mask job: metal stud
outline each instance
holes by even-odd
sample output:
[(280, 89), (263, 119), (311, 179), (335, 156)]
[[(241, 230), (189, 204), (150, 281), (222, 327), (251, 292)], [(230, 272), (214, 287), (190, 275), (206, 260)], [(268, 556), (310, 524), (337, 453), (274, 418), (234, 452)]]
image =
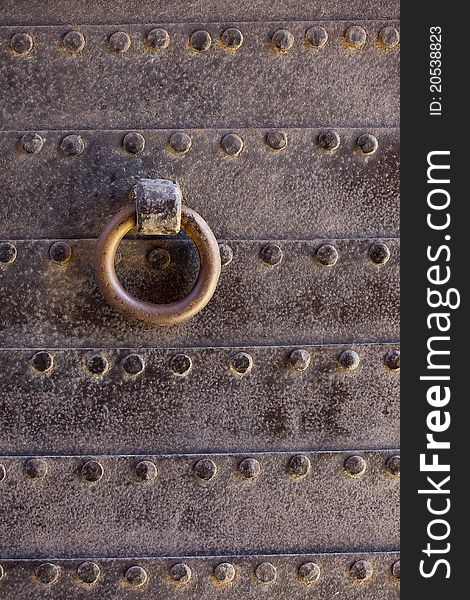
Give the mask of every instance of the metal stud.
[(190, 45), (195, 52), (201, 53), (207, 51), (210, 47), (212, 42), (210, 34), (204, 30), (197, 30), (191, 35), (190, 40)]
[(238, 135), (233, 133), (229, 133), (224, 136), (221, 141), (221, 145), (226, 154), (230, 156), (234, 157), (239, 155), (243, 149), (244, 145), (243, 140)]
[(259, 461), (254, 458), (246, 458), (240, 462), (237, 468), (239, 474), (245, 479), (254, 479), (258, 477), (261, 471), (261, 467)]
[(289, 362), (292, 368), (298, 371), (305, 371), (309, 367), (311, 360), (311, 355), (307, 350), (303, 349), (296, 349), (291, 352), (289, 358)]
[(4, 465), (2, 464), (0, 464), (0, 483), (5, 480), (6, 476), (6, 469)]
[(399, 371), (400, 369), (400, 351), (398, 350), (392, 350), (387, 353), (385, 357), (385, 361), (384, 361), (387, 368), (393, 371)]
[(374, 135), (365, 133), (358, 138), (356, 142), (357, 146), (362, 152), (362, 153), (367, 155), (372, 154), (378, 149), (378, 140)]
[(170, 572), (172, 579), (176, 582), (182, 585), (189, 583), (191, 579), (192, 574), (191, 569), (186, 563), (177, 563), (171, 567)]
[(391, 572), (394, 577), (399, 580), (400, 580), (400, 560), (398, 560), (392, 565), (391, 570)]
[(169, 251), (164, 248), (159, 247), (151, 249), (147, 256), (147, 260), (150, 266), (154, 269), (158, 271), (163, 271), (169, 267), (171, 263), (171, 255)]
[(86, 42), (84, 35), (79, 31), (73, 30), (65, 34), (62, 40), (62, 44), (64, 49), (71, 54), (76, 54), (80, 52), (84, 49)]
[(300, 566), (298, 570), (298, 574), (303, 583), (309, 585), (317, 582), (320, 576), (320, 567), (316, 563), (312, 562), (307, 562)]
[(260, 253), (260, 257), (264, 263), (270, 266), (274, 266), (280, 264), (283, 259), (283, 252), (280, 246), (276, 244), (270, 243), (262, 246)]
[(46, 476), (48, 471), (48, 467), (47, 463), (44, 459), (38, 458), (31, 458), (26, 462), (25, 467), (25, 472), (28, 477), (32, 479), (42, 479)]
[(14, 262), (17, 256), (17, 250), (15, 246), (9, 242), (2, 242), (0, 245), (0, 263), (7, 264)]
[(44, 374), (49, 373), (53, 369), (54, 363), (54, 358), (49, 352), (45, 351), (39, 351), (31, 357), (30, 365), (34, 372)]
[(234, 51), (237, 50), (242, 46), (244, 39), (242, 32), (236, 28), (228, 28), (222, 33), (221, 37), (221, 41), (224, 47), (228, 50)]
[(122, 54), (128, 51), (131, 45), (131, 39), (128, 33), (123, 31), (117, 31), (110, 35), (108, 42), (109, 48), (113, 51), (118, 54)]
[(299, 454), (292, 457), (289, 462), (288, 469), (289, 473), (294, 477), (299, 479), (304, 477), (310, 472), (311, 466), (311, 462), (308, 456), (301, 454)]
[(88, 370), (92, 375), (99, 376), (105, 374), (109, 368), (109, 364), (108, 360), (102, 354), (97, 354), (92, 356), (86, 361), (86, 365)]
[(58, 579), (60, 575), (60, 571), (59, 567), (51, 563), (46, 562), (39, 565), (35, 570), (35, 576), (39, 582), (43, 584), (48, 585), (55, 583)]
[(328, 40), (328, 34), (324, 27), (317, 25), (318, 26), (313, 26), (306, 31), (305, 38), (308, 44), (313, 48), (319, 49), (323, 48), (326, 44)]
[(125, 574), (125, 578), (128, 584), (134, 587), (140, 587), (144, 585), (148, 580), (148, 576), (146, 570), (139, 566), (135, 565), (128, 568)]
[(143, 358), (137, 354), (133, 353), (124, 357), (122, 361), (122, 367), (126, 374), (133, 377), (137, 377), (139, 375), (144, 371), (145, 365)]
[(86, 584), (90, 585), (94, 583), (99, 579), (100, 573), (100, 567), (95, 563), (91, 561), (86, 561), (81, 563), (77, 569), (77, 574), (81, 581)]
[(145, 145), (145, 139), (140, 133), (136, 132), (128, 132), (124, 137), (122, 141), (122, 146), (128, 153), (133, 154), (138, 154), (144, 151)]
[(95, 483), (101, 480), (103, 476), (104, 472), (103, 466), (98, 461), (94, 460), (90, 460), (83, 465), (81, 469), (81, 475), (87, 482)]
[(253, 359), (250, 354), (242, 351), (238, 352), (231, 357), (229, 365), (230, 368), (236, 375), (241, 376), (247, 375), (252, 370), (253, 364)]
[(320, 147), (325, 150), (331, 151), (337, 149), (340, 144), (340, 136), (336, 131), (332, 130), (325, 130), (319, 134), (317, 138), (317, 142)]
[(370, 246), (368, 251), (368, 255), (371, 261), (378, 265), (385, 264), (389, 260), (390, 256), (390, 251), (386, 244), (376, 243)]
[(215, 567), (213, 574), (216, 581), (222, 584), (227, 584), (233, 581), (235, 577), (236, 572), (234, 566), (230, 563), (221, 563)]
[(341, 368), (348, 371), (352, 371), (356, 369), (359, 365), (360, 361), (359, 355), (355, 351), (351, 350), (344, 350), (340, 355), (338, 359), (339, 364)]
[(66, 155), (71, 157), (79, 155), (82, 153), (85, 147), (85, 144), (81, 136), (73, 134), (64, 137), (60, 145), (61, 151)]
[(364, 474), (366, 467), (366, 462), (362, 456), (356, 455), (352, 455), (347, 458), (344, 462), (343, 466), (346, 474), (352, 477), (358, 477)]
[(181, 353), (172, 357), (170, 361), (170, 367), (173, 373), (178, 376), (181, 377), (188, 375), (192, 368), (192, 361), (190, 357), (185, 354)]
[(358, 581), (362, 582), (370, 579), (373, 573), (373, 566), (369, 561), (365, 560), (361, 560), (354, 562), (350, 569), (350, 574), (352, 578)]
[(389, 457), (386, 463), (386, 466), (388, 473), (396, 477), (400, 476), (400, 457), (399, 455), (395, 455), (390, 457)]
[(54, 242), (49, 249), (49, 255), (51, 259), (55, 262), (59, 264), (63, 264), (69, 261), (72, 255), (72, 250), (71, 246), (67, 243), (62, 241)]
[(315, 253), (315, 257), (320, 264), (327, 267), (333, 267), (337, 263), (339, 256), (337, 249), (331, 244), (324, 244), (317, 249)]
[(215, 463), (210, 459), (201, 459), (195, 464), (194, 468), (194, 472), (197, 477), (202, 480), (209, 481), (215, 477), (217, 473), (217, 467)]
[(395, 27), (391, 26), (386, 26), (379, 31), (378, 38), (378, 45), (386, 49), (390, 49), (395, 47), (399, 44), (400, 40), (400, 35), (398, 31)]
[(148, 460), (145, 460), (138, 463), (135, 468), (135, 474), (138, 480), (144, 483), (149, 483), (155, 480), (157, 476), (158, 471), (156, 466), (153, 462)]
[(29, 34), (24, 32), (20, 32), (13, 35), (10, 41), (10, 46), (13, 51), (17, 54), (21, 56), (25, 56), (30, 53), (34, 45), (32, 36)]
[(223, 266), (225, 266), (231, 263), (233, 259), (233, 251), (231, 247), (227, 244), (225, 243), (220, 243), (219, 245), (219, 249), (221, 260), (222, 267)]
[(276, 568), (270, 562), (265, 562), (260, 564), (256, 567), (255, 572), (256, 577), (261, 583), (265, 584), (269, 584), (275, 581), (277, 574)]
[(175, 153), (179, 154), (183, 154), (187, 153), (190, 149), (192, 145), (192, 141), (190, 136), (185, 132), (176, 132), (171, 135), (169, 142), (170, 146)]
[(156, 51), (165, 49), (169, 46), (170, 42), (170, 37), (168, 33), (165, 29), (159, 28), (152, 29), (147, 35), (146, 40), (149, 48)]
[(273, 45), (275, 49), (281, 52), (286, 52), (293, 46), (294, 42), (294, 38), (293, 34), (289, 31), (284, 29), (280, 29), (275, 32), (272, 36), (271, 40)]
[(287, 147), (287, 134), (282, 131), (272, 131), (267, 133), (266, 138), (266, 142), (269, 147), (274, 150), (278, 151), (283, 149)]
[(367, 34), (364, 28), (356, 25), (354, 25), (347, 29), (344, 35), (344, 39), (346, 46), (354, 50), (358, 50), (363, 48), (367, 40)]
[(31, 154), (35, 154), (40, 152), (43, 147), (44, 143), (43, 139), (40, 135), (36, 133), (28, 132), (23, 135), (20, 142), (20, 146), (26, 153)]

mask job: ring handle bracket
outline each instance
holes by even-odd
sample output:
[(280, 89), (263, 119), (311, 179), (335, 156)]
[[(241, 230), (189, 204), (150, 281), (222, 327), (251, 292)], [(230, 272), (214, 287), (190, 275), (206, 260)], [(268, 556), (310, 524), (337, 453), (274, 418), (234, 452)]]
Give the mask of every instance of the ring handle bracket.
[(138, 180), (132, 189), (131, 196), (135, 200), (137, 219), (137, 232), (141, 235), (173, 235), (179, 233), (181, 226), (182, 194), (180, 186), (176, 181), (164, 179), (151, 179), (143, 178)]

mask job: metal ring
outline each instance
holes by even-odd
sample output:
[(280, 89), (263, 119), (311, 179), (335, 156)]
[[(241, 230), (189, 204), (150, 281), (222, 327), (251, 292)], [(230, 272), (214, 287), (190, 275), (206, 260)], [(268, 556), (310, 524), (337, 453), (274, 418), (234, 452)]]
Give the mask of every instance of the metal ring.
[(111, 306), (127, 316), (157, 325), (170, 325), (180, 323), (190, 318), (204, 308), (214, 294), (221, 269), (220, 254), (218, 244), (210, 228), (199, 214), (183, 205), (181, 224), (183, 229), (193, 240), (198, 250), (200, 259), (200, 270), (194, 286), (187, 296), (180, 300), (166, 304), (155, 304), (140, 300), (127, 292), (117, 277), (114, 264), (116, 251), (123, 237), (136, 226), (136, 209), (133, 204), (119, 211), (106, 225), (97, 241), (94, 260), (95, 275), (99, 289)]

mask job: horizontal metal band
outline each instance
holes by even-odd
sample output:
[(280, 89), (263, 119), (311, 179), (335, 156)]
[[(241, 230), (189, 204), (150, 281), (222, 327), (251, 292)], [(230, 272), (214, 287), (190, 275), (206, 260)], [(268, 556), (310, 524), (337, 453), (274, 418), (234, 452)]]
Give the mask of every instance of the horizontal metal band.
[[(79, 350), (0, 350), (0, 370), (2, 374), (2, 409), (0, 413), (0, 453), (74, 454), (83, 452), (110, 453), (233, 451), (396, 447), (399, 443), (399, 373), (396, 367), (396, 345), (379, 345), (289, 348), (276, 347), (235, 349), (223, 348), (163, 350), (159, 349)], [(244, 374), (242, 357), (249, 362)]]
[[(374, 126), (397, 125), (399, 113), (399, 46), (384, 47), (380, 32), (386, 27), (397, 26), (395, 21), (365, 21), (361, 30), (348, 37), (348, 27), (362, 25), (345, 21), (321, 21), (328, 38), (323, 47), (312, 47), (307, 32), (317, 22), (284, 22), (244, 23), (239, 26), (241, 47), (234, 47), (232, 38), (224, 44), (222, 34), (230, 26), (225, 23), (169, 24), (163, 29), (154, 24), (125, 26), (123, 39), (116, 41), (109, 36), (123, 28), (115, 25), (52, 26), (44, 27), (29, 25), (26, 31), (15, 28), (1, 28), (0, 77), (10, 83), (2, 91), (2, 128), (124, 128), (179, 127), (296, 126), (325, 125), (325, 119), (336, 126)], [(28, 34), (28, 44), (16, 42), (11, 40), (17, 33)], [(317, 38), (312, 43), (323, 44)]]
[(336, 551), (395, 550), (399, 543), (399, 477), (395, 476), (396, 449), (365, 452), (323, 452), (216, 455), (61, 457), (43, 457), (39, 458), (1, 457), (3, 480), (0, 484), (0, 496), (5, 515), (0, 533), (0, 547), (6, 559), (33, 555), (37, 557), (128, 556), (253, 553), (325, 552)]
[[(0, 333), (0, 345), (13, 347), (94, 346), (190, 346), (336, 343), (374, 341), (396, 341), (399, 337), (399, 246), (396, 240), (325, 240), (277, 243), (234, 241), (223, 247), (224, 262), (233, 256), (232, 261), (224, 266), (215, 295), (207, 306), (191, 320), (180, 325), (160, 328), (126, 318), (111, 308), (95, 287), (92, 266), (94, 240), (78, 240), (55, 244), (43, 241), (22, 241), (2, 246), (5, 260), (11, 258), (13, 262), (1, 263), (0, 302), (3, 327)], [(185, 296), (192, 287), (199, 265), (199, 259), (194, 245), (186, 241), (130, 240), (121, 243), (122, 257), (117, 270), (122, 283), (136, 296), (157, 303), (165, 303)]]
[(116, 600), (144, 596), (148, 598), (210, 600), (227, 598), (245, 600), (248, 593), (252, 599), (279, 597), (303, 600), (312, 594), (320, 600), (329, 600), (340, 592), (345, 598), (369, 600), (399, 600), (400, 558), (398, 552), (370, 553), (268, 555), (246, 555), (205, 557), (201, 556), (157, 558), (56, 560), (46, 563), (29, 559), (1, 561), (3, 576), (0, 582), (0, 594), (19, 600), (69, 598), (71, 593), (76, 600), (98, 597), (102, 600)]
[(151, 22), (157, 14), (161, 22), (210, 20), (241, 21), (268, 19), (276, 20), (297, 18), (302, 19), (320, 19), (363, 18), (394, 19), (400, 17), (399, 0), (356, 0), (353, 4), (348, 0), (329, 0), (321, 3), (307, 4), (302, 0), (240, 0), (235, 3), (222, 4), (217, 0), (200, 0), (196, 2), (174, 2), (167, 0), (139, 0), (138, 9), (132, 0), (122, 0), (110, 4), (102, 2), (78, 3), (72, 0), (62, 1), (60, 12), (54, 0), (16, 0), (14, 5), (7, 4), (2, 10), (2, 24), (33, 24), (106, 23)]
[[(27, 238), (40, 236), (78, 238), (97, 237), (106, 220), (130, 201), (127, 196), (137, 177), (158, 177), (178, 180), (183, 189), (186, 204), (204, 217), (218, 237), (240, 238), (385, 237), (395, 237), (399, 231), (399, 131), (395, 129), (338, 129), (339, 148), (331, 151), (319, 147), (318, 138), (323, 129), (276, 130), (276, 135), (285, 134), (287, 147), (276, 151), (267, 143), (271, 130), (261, 129), (235, 130), (244, 145), (239, 156), (228, 156), (220, 145), (230, 130), (187, 130), (174, 141), (178, 130), (140, 131), (145, 148), (138, 154), (130, 154), (122, 145), (128, 145), (127, 131), (38, 131), (35, 146), (29, 131), (23, 139), (24, 132), (0, 132), (0, 164), (4, 199), (0, 207), (0, 237)], [(66, 155), (59, 147), (72, 134), (78, 136), (83, 146), (82, 152), (74, 156)], [(379, 145), (374, 153), (366, 154), (356, 144), (363, 134), (373, 135)], [(181, 150), (190, 145), (188, 152), (177, 154), (170, 144)], [(283, 136), (270, 141), (282, 146)]]

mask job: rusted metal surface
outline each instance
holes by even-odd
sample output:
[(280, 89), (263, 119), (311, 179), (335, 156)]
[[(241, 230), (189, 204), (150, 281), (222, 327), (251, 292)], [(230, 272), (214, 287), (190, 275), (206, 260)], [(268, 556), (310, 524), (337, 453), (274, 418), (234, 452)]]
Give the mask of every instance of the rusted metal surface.
[[(19, 0), (0, 10), (0, 172), (3, 196), (0, 205), (0, 500), (0, 600), (88, 598), (242, 599), (398, 600), (400, 571), (399, 554), (399, 256), (399, 3), (395, 0), (325, 0), (312, 4), (296, 0), (243, 0), (225, 5), (215, 0), (176, 3), (169, 0), (90, 2)], [(186, 206), (202, 215), (215, 235), (212, 246), (223, 269), (212, 301), (188, 322), (161, 328), (127, 318), (108, 305), (98, 288), (93, 268), (96, 239), (108, 221), (130, 203), (129, 194), (140, 178), (173, 180), (182, 190)], [(116, 273), (128, 293), (143, 301), (159, 304), (182, 301), (197, 280), (201, 256), (183, 231), (174, 239), (127, 237), (116, 252)]]
[(394, 550), (398, 547), (399, 524), (398, 504), (400, 480), (387, 469), (387, 462), (397, 450), (363, 452), (304, 452), (301, 458), (295, 453), (274, 453), (223, 455), (124, 456), (17, 457), (0, 457), (6, 473), (1, 485), (3, 502), (15, 508), (15, 518), (4, 522), (0, 535), (0, 544), (6, 557), (14, 558), (29, 555), (38, 557), (127, 556), (130, 548), (134, 557), (158, 554), (202, 554), (320, 552), (373, 548), (377, 550)]
[[(226, 598), (243, 600), (247, 597), (291, 598), (297, 600), (313, 597), (323, 600), (330, 600), (333, 596), (341, 600), (376, 600), (380, 598), (399, 600), (399, 555), (395, 552), (364, 553), (256, 555), (214, 556), (202, 557), (198, 556), (132, 559), (105, 559), (99, 558), (44, 562), (31, 560), (7, 560), (2, 562), (5, 577), (1, 587), (6, 599), (10, 595), (20, 600), (30, 600), (31, 596), (52, 599), (66, 597), (72, 593), (75, 600), (83, 600), (95, 595), (104, 600), (118, 600), (139, 597), (143, 594), (148, 598), (162, 598), (172, 600), (183, 597), (192, 600), (222, 600)], [(365, 579), (357, 579), (358, 564), (367, 569)], [(54, 578), (52, 585), (42, 583)]]
[(2, 24), (58, 24), (83, 23), (109, 23), (152, 22), (157, 16), (163, 22), (203, 20), (208, 23), (214, 20), (241, 21), (275, 20), (290, 19), (294, 16), (303, 19), (330, 19), (347, 18), (355, 20), (367, 18), (396, 19), (400, 16), (399, 0), (357, 0), (353, 3), (348, 0), (328, 0), (307, 4), (302, 0), (241, 0), (224, 6), (217, 0), (184, 1), (176, 3), (171, 0), (140, 0), (137, 6), (132, 0), (115, 0), (112, 4), (100, 2), (88, 1), (78, 3), (63, 1), (59, 11), (55, 2), (42, 0), (19, 0), (13, 5), (6, 3), (2, 8)]
[(116, 254), (122, 239), (131, 229), (138, 228), (139, 208), (131, 204), (118, 213), (107, 223), (96, 244), (94, 262), (95, 280), (103, 296), (112, 307), (130, 319), (143, 321), (155, 326), (167, 326), (181, 323), (189, 319), (201, 311), (211, 299), (215, 291), (221, 270), (221, 260), (218, 243), (208, 225), (199, 214), (185, 206), (181, 208), (181, 224), (183, 229), (193, 241), (197, 249), (200, 265), (195, 283), (184, 297), (170, 303), (159, 304), (139, 299), (127, 291), (118, 279), (115, 269)]
[[(0, 453), (75, 454), (83, 452), (104, 453), (240, 451), (332, 449), (397, 447), (399, 443), (399, 369), (386, 358), (398, 350), (398, 346), (381, 344), (336, 346), (213, 348), (147, 349), (139, 348), (51, 349), (1, 350), (2, 389)], [(244, 374), (234, 369), (241, 364), (234, 359), (241, 351), (252, 358), (252, 369)], [(359, 363), (348, 363), (342, 352), (355, 352)]]
[(133, 188), (130, 195), (130, 199), (135, 201), (135, 205), (137, 218), (137, 232), (141, 235), (174, 235), (180, 232), (181, 224), (182, 193), (179, 185), (176, 181), (160, 179), (139, 179)]
[[(39, 153), (26, 152), (22, 147), (23, 132), (0, 132), (0, 163), (2, 171), (3, 200), (0, 207), (0, 238), (13, 238), (56, 237), (97, 237), (103, 224), (120, 209), (128, 205), (128, 192), (138, 177), (158, 177), (178, 180), (183, 188), (186, 204), (204, 216), (218, 238), (289, 239), (324, 237), (395, 237), (399, 231), (399, 138), (397, 129), (336, 129), (341, 138), (339, 147), (332, 151), (321, 149), (317, 140), (323, 129), (281, 129), (286, 135), (287, 147), (276, 151), (265, 142), (272, 129), (236, 129), (243, 142), (243, 151), (237, 156), (229, 156), (221, 149), (221, 141), (230, 130), (185, 130), (193, 142), (189, 152), (176, 154), (168, 144), (176, 130), (142, 131), (146, 145), (140, 154), (130, 154), (123, 149), (122, 140), (128, 131), (35, 131), (43, 142)], [(79, 133), (84, 143), (84, 151), (72, 157), (60, 150), (61, 141), (70, 133)], [(376, 152), (365, 154), (357, 147), (357, 140), (365, 133), (373, 134), (379, 143)], [(47, 198), (46, 210), (38, 198)], [(21, 205), (21, 220), (15, 216)]]
[[(17, 28), (5, 27), (0, 29), (0, 76), (11, 84), (2, 90), (0, 113), (3, 129), (109, 128), (155, 128), (242, 127), (249, 123), (262, 127), (335, 126), (397, 126), (399, 111), (399, 73), (398, 46), (385, 49), (379, 40), (379, 32), (386, 26), (397, 26), (396, 21), (365, 21), (357, 24), (346, 21), (310, 22), (300, 21), (245, 23), (237, 25), (243, 36), (243, 45), (236, 50), (221, 43), (221, 36), (228, 27), (226, 23), (166, 24), (164, 29), (153, 24), (124, 26), (124, 31), (131, 41), (128, 51), (114, 48), (110, 37), (117, 27), (99, 25), (28, 27), (26, 32), (32, 39), (32, 49), (26, 53), (15, 52), (10, 46), (10, 39), (18, 32)], [(322, 47), (312, 47), (305, 35), (311, 27), (320, 25), (328, 32), (328, 42)], [(348, 30), (351, 25), (362, 25), (364, 44), (354, 46), (349, 40)], [(292, 37), (286, 46), (282, 36)]]
[[(2, 273), (0, 301), (2, 328), (0, 342), (8, 346), (159, 346), (272, 344), (335, 343), (370, 341), (396, 341), (399, 336), (399, 247), (396, 240), (329, 240), (274, 242), (228, 241), (234, 257), (223, 269), (215, 294), (204, 310), (186, 323), (156, 331), (153, 326), (131, 320), (119, 314), (104, 301), (95, 284), (91, 262), (96, 242), (87, 240), (66, 241), (72, 252), (69, 260), (58, 263), (50, 258), (52, 240), (14, 242), (18, 254), (13, 262), (0, 265)], [(173, 301), (185, 296), (193, 285), (198, 267), (196, 251), (191, 243), (155, 240), (151, 242), (138, 239), (121, 243), (122, 259), (117, 266), (119, 277), (130, 293), (142, 299), (158, 303)], [(146, 257), (156, 247), (166, 249), (172, 261), (167, 268), (153, 268)], [(389, 249), (391, 258), (371, 256), (369, 250), (379, 243)]]

